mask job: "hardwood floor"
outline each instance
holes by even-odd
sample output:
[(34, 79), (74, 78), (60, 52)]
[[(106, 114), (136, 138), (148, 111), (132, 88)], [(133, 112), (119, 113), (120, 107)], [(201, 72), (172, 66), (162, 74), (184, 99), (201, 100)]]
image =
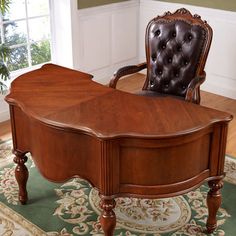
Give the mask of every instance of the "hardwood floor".
[[(227, 154), (236, 158), (236, 100), (217, 95), (210, 93), (202, 91), (201, 92), (201, 105), (213, 108), (231, 113), (235, 118), (230, 122), (229, 127), (227, 146), (226, 152)], [(130, 92), (134, 92), (139, 90), (142, 86), (144, 82), (144, 75), (140, 74), (135, 74), (137, 75), (127, 77), (119, 82), (117, 88), (124, 91)], [(0, 141), (3, 141), (11, 138), (11, 134), (10, 121), (6, 121), (1, 123), (0, 124)]]

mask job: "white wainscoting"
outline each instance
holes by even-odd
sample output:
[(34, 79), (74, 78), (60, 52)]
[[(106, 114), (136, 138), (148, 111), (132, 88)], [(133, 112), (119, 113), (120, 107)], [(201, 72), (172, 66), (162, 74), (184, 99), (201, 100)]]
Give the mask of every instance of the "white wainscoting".
[(236, 28), (236, 12), (225, 11), (181, 4), (161, 2), (162, 1), (140, 0), (140, 10), (139, 39), (140, 37), (139, 46), (139, 61), (145, 61), (144, 41), (145, 29), (148, 21), (157, 15), (161, 15), (168, 10), (172, 12), (179, 8), (184, 7), (191, 11), (192, 13), (200, 15), (202, 19), (207, 20), (213, 29), (213, 39), (205, 70), (207, 74), (206, 80), (200, 89), (207, 91), (228, 97), (236, 99)]
[(79, 10), (74, 15), (76, 22), (72, 21), (78, 33), (73, 35), (74, 68), (93, 74), (95, 80), (101, 83), (108, 83), (114, 71), (123, 66), (129, 64), (136, 64), (138, 61), (138, 41), (139, 19), (139, 1), (131, 0), (132, 1), (123, 2), (97, 7)]

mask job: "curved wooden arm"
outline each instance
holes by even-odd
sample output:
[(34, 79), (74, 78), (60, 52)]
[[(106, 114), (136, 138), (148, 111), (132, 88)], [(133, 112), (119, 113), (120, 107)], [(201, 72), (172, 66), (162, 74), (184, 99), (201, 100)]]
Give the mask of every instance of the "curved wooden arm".
[(114, 88), (116, 88), (117, 83), (120, 78), (127, 75), (131, 74), (136, 73), (146, 68), (147, 67), (147, 63), (146, 62), (144, 63), (140, 63), (142, 64), (128, 66), (118, 69), (114, 74), (109, 84), (109, 87)]
[(191, 102), (199, 104), (200, 102), (200, 92), (199, 88), (201, 84), (205, 81), (206, 75), (205, 71), (203, 71), (203, 74), (194, 78), (190, 83), (187, 89), (187, 94), (186, 92), (185, 100)]

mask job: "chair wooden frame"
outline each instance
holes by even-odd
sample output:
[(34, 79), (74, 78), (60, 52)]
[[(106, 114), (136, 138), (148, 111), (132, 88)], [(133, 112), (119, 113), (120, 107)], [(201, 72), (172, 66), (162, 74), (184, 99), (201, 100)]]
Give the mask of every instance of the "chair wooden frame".
[(192, 15), (187, 9), (181, 8), (173, 13), (169, 12), (164, 13), (164, 15), (156, 17), (150, 21), (146, 29), (146, 35), (145, 42), (146, 54), (147, 62), (142, 63), (137, 65), (126, 66), (117, 70), (114, 74), (109, 84), (109, 87), (116, 88), (118, 80), (124, 76), (132, 74), (137, 73), (144, 69), (147, 69), (147, 74), (145, 82), (143, 86), (142, 90), (148, 90), (148, 86), (150, 78), (149, 71), (149, 65), (150, 67), (149, 59), (148, 46), (149, 48), (148, 39), (148, 31), (150, 26), (154, 22), (161, 19), (168, 21), (182, 20), (192, 25), (198, 25), (204, 28), (207, 32), (207, 36), (200, 58), (196, 72), (195, 78), (192, 79), (188, 86), (185, 98), (186, 101), (193, 102), (199, 104), (200, 102), (200, 85), (205, 81), (206, 75), (204, 69), (207, 58), (212, 40), (213, 31), (206, 21), (203, 21), (200, 16), (196, 14)]

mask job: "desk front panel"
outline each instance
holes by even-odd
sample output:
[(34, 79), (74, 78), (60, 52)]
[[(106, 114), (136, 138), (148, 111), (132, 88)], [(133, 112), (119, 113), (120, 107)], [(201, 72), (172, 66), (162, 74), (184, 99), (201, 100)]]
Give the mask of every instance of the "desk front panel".
[(216, 176), (221, 176), (224, 174), (220, 164), (224, 159), (224, 155), (221, 155), (221, 148), (219, 144), (220, 140), (220, 133), (224, 126), (218, 125), (213, 126), (185, 135), (177, 137), (147, 140), (135, 139), (122, 139), (119, 143), (119, 193), (128, 193), (140, 195), (144, 195), (148, 192), (151, 195), (171, 195), (175, 192), (181, 192), (187, 190), (199, 185), (206, 179)]

